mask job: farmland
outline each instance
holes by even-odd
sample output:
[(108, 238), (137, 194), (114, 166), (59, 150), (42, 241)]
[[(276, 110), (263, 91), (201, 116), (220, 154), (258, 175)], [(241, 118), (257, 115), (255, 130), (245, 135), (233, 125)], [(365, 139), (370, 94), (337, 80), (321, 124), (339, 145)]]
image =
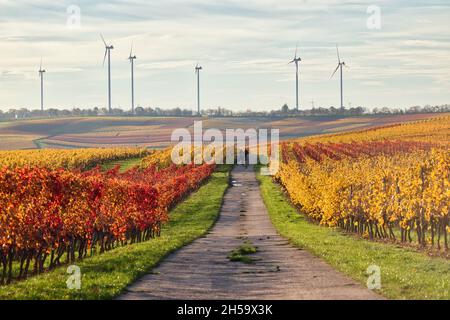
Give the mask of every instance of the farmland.
[[(318, 297), (336, 297), (334, 285), (322, 288), (322, 282), (298, 283), (294, 291), (283, 290), (282, 280), (272, 283), (274, 278), (287, 279), (292, 265), (305, 270), (296, 276), (322, 272), (324, 267), (309, 252), (300, 258), (277, 260), (277, 267), (270, 262), (285, 256), (271, 233), (262, 238), (258, 232), (266, 232), (267, 226), (261, 227), (260, 215), (268, 214), (277, 232), (288, 240), (283, 245), (306, 249), (335, 268), (319, 274), (326, 283), (345, 274), (350, 277), (352, 286), (359, 288), (350, 296), (358, 298), (358, 292), (377, 299), (379, 293), (389, 298), (448, 298), (449, 213), (450, 115), (434, 116), (412, 116), (379, 118), (305, 119), (281, 119), (265, 123), (260, 119), (204, 119), (203, 128), (281, 128), (280, 169), (274, 178), (256, 176), (252, 168), (235, 167), (228, 177), (231, 167), (215, 165), (174, 165), (171, 160), (170, 133), (176, 127), (191, 128), (195, 119), (162, 119), (128, 118), (40, 120), (2, 124), (1, 129), (14, 134), (27, 132), (37, 148), (0, 151), (0, 298), (72, 299), (115, 298), (141, 276), (151, 272), (158, 275), (157, 263), (170, 272), (156, 277), (158, 282), (179, 289), (183, 295), (196, 284), (210, 284), (209, 272), (218, 266), (223, 268), (217, 277), (230, 276), (233, 283), (254, 282), (253, 275), (266, 276), (272, 289), (282, 290), (276, 297), (286, 297), (285, 292), (321, 292)], [(83, 268), (83, 287), (80, 292), (68, 291), (65, 285), (65, 266), (75, 263)], [(243, 266), (227, 259), (239, 241), (256, 243), (251, 262)], [(383, 288), (373, 292), (367, 292), (365, 269), (374, 263), (383, 267)], [(164, 256), (176, 249), (202, 259), (202, 279), (191, 276), (192, 270), (199, 270), (199, 259), (189, 260), (173, 258), (165, 264)], [(138, 140), (138, 131), (151, 139), (151, 132), (160, 133), (159, 140)], [(144, 276), (144, 288), (150, 292), (135, 294), (151, 295), (152, 283)], [(222, 296), (229, 293), (227, 288), (213, 287)], [(56, 136), (59, 140), (57, 149), (50, 148)], [(186, 270), (170, 269), (182, 263)], [(226, 231), (222, 239), (217, 230)], [(204, 241), (200, 244), (188, 245), (193, 241)], [(179, 274), (181, 281), (173, 283)], [(178, 292), (163, 293), (177, 296)], [(252, 220), (250, 214), (260, 218)], [(215, 229), (209, 233), (216, 220)]]
[(194, 119), (186, 118), (151, 118), (140, 117), (136, 118), (77, 118), (19, 121), (0, 124), (0, 136), (8, 137), (8, 141), (1, 145), (0, 149), (59, 148), (105, 147), (112, 147), (135, 146), (156, 147), (167, 146), (170, 141), (171, 132), (175, 129), (188, 127), (193, 124)]
[(346, 117), (342, 118), (330, 117), (282, 118), (278, 119), (262, 118), (186, 118), (113, 117), (22, 120), (0, 123), (0, 149), (8, 150), (42, 148), (51, 148), (64, 149), (100, 147), (104, 148), (123, 147), (139, 147), (162, 148), (169, 146), (172, 131), (177, 128), (192, 128), (194, 121), (202, 120), (204, 129), (215, 128), (224, 129), (243, 128), (275, 128), (280, 129), (280, 139), (288, 139), (328, 133), (334, 133), (358, 129), (362, 129), (430, 118), (432, 115), (420, 115)]

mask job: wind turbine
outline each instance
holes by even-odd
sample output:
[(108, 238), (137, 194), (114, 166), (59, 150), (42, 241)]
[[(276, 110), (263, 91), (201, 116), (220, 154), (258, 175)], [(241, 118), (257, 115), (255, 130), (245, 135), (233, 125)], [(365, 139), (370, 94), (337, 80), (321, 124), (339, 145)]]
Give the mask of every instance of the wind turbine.
[(196, 68), (195, 66), (195, 71), (197, 75), (197, 97), (198, 111), (198, 115), (200, 115), (200, 72), (203, 68), (197, 63)]
[(336, 45), (338, 61), (338, 64), (335, 70), (330, 78), (331, 79), (340, 68), (340, 85), (341, 103), (341, 109), (344, 109), (344, 105), (343, 100), (344, 100), (343, 95), (343, 66), (348, 67), (345, 62), (341, 61), (339, 52), (338, 45)]
[(289, 64), (294, 63), (295, 63), (296, 67), (296, 109), (298, 112), (299, 106), (299, 68), (298, 64), (302, 61), (300, 57), (297, 57), (298, 47), (298, 45), (297, 45), (295, 53), (294, 58), (293, 60), (289, 62)]
[(105, 46), (105, 53), (103, 63), (103, 67), (107, 56), (108, 58), (108, 110), (110, 114), (112, 110), (111, 103), (111, 67), (110, 52), (113, 48), (114, 49), (113, 45), (107, 45), (107, 44), (102, 34), (100, 34), (102, 40)]
[(42, 69), (42, 57), (41, 60), (40, 67), (38, 72), (39, 72), (41, 88), (41, 111), (44, 111), (44, 103), (43, 98), (44, 100), (44, 94), (43, 79), (44, 73), (47, 71), (44, 69)]
[(132, 114), (134, 114), (134, 60), (138, 58), (134, 55), (133, 57), (133, 43), (131, 46), (130, 56), (129, 54), (128, 60), (130, 61), (131, 65), (131, 91), (132, 105), (131, 103), (132, 109)]

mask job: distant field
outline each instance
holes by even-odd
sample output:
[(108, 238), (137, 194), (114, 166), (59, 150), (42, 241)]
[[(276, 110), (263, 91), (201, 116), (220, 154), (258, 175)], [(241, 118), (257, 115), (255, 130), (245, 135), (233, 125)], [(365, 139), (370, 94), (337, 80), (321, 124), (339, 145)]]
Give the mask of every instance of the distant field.
[[(163, 148), (169, 146), (172, 131), (177, 128), (186, 128), (192, 130), (194, 120), (199, 122), (200, 118), (161, 118), (139, 117), (130, 118), (120, 117), (94, 117), (92, 118), (72, 118), (16, 121), (0, 123), (0, 149), (6, 150), (17, 149), (50, 148), (61, 148), (65, 149), (93, 147), (120, 147), (131, 146), (157, 148)], [(214, 128), (222, 129), (275, 128), (280, 129), (280, 135), (281, 139), (299, 138), (307, 136), (330, 133), (336, 133), (358, 129), (359, 130), (399, 123), (427, 119), (437, 115), (425, 115), (379, 116), (348, 117), (342, 118), (328, 117), (290, 118), (272, 120), (265, 118), (203, 118), (203, 129)]]

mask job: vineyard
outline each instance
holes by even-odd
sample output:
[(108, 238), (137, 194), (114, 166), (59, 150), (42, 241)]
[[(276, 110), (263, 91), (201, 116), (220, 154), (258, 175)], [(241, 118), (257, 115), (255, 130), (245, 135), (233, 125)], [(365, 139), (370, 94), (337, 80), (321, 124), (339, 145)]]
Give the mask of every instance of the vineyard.
[(109, 149), (87, 149), (65, 150), (52, 149), (44, 150), (26, 150), (4, 151), (0, 151), (0, 167), (7, 167), (12, 168), (28, 166), (43, 167), (51, 169), (65, 168), (66, 169), (91, 169), (100, 164), (111, 161), (131, 158), (136, 157), (143, 157), (151, 152), (144, 149), (132, 148), (111, 148)]
[[(216, 169), (216, 165), (174, 165), (171, 158), (174, 154), (194, 160), (208, 148), (192, 149), (186, 153), (170, 148), (158, 151), (133, 148), (52, 150), (0, 151), (0, 286), (14, 289), (14, 283), (32, 276), (53, 270), (62, 265), (73, 264), (90, 256), (108, 257), (104, 253), (116, 248), (142, 243), (132, 248), (159, 242), (155, 238), (170, 232), (169, 211), (202, 185)], [(450, 127), (449, 116), (431, 120), (342, 134), (335, 134), (292, 140), (282, 143), (280, 169), (275, 177), (289, 197), (291, 202), (312, 220), (324, 226), (341, 229), (367, 239), (409, 245), (448, 257), (450, 224), (449, 213), (450, 193), (450, 154), (449, 145)], [(122, 172), (118, 166), (108, 170), (120, 159), (138, 166)], [(213, 151), (224, 158), (227, 149)], [(235, 162), (239, 152), (235, 146)], [(224, 180), (224, 190), (229, 183)]]
[[(37, 274), (91, 255), (97, 252), (102, 253), (116, 247), (143, 241), (159, 235), (161, 226), (168, 218), (168, 210), (203, 183), (215, 169), (213, 165), (189, 166), (149, 166), (145, 168), (135, 168), (119, 174), (119, 167), (105, 172), (98, 168), (82, 171), (78, 170), (54, 169), (57, 164), (63, 167), (85, 167), (93, 164), (94, 159), (102, 159), (141, 155), (142, 151), (122, 150), (84, 150), (76, 152), (79, 157), (73, 162), (68, 162), (64, 156), (74, 153), (57, 151), (40, 152), (41, 160), (32, 151), (26, 161), (36, 161), (34, 166), (19, 166), (17, 162), (13, 165), (3, 167), (0, 172), (0, 257), (1, 265), (0, 284), (26, 278), (30, 274)], [(52, 159), (56, 153), (59, 157)]]
[[(146, 168), (150, 166), (154, 166), (158, 168), (163, 168), (168, 166), (173, 163), (173, 159), (177, 158), (181, 161), (182, 160), (187, 160), (187, 162), (196, 162), (196, 158), (201, 160), (198, 162), (214, 162), (215, 158), (221, 159), (220, 162), (224, 163), (226, 162), (227, 148), (226, 146), (216, 148), (212, 147), (205, 146), (201, 147), (194, 147), (192, 146), (188, 153), (184, 154), (184, 150), (180, 149), (178, 155), (175, 148), (168, 148), (163, 150), (157, 151), (153, 151), (147, 156), (142, 159), (141, 164), (141, 168)], [(234, 160), (236, 160), (238, 152), (236, 145), (233, 150), (234, 152)]]
[(145, 168), (153, 166), (153, 167), (162, 168), (167, 167), (172, 163), (171, 158), (171, 156), (172, 148), (168, 148), (160, 151), (155, 151), (151, 152), (151, 154), (143, 158), (141, 163), (141, 167)]
[(311, 137), (300, 139), (297, 141), (322, 142), (334, 142), (349, 143), (357, 141), (361, 142), (372, 141), (397, 140), (405, 141), (422, 142), (435, 144), (439, 144), (441, 146), (448, 146), (450, 143), (450, 116), (442, 116), (420, 121), (397, 124), (393, 124), (365, 130), (361, 131), (345, 133), (341, 133)]
[[(312, 219), (330, 227), (338, 227), (371, 239), (380, 239), (405, 242), (415, 242), (422, 247), (431, 247), (447, 251), (449, 246), (448, 234), (450, 230), (449, 210), (450, 196), (450, 152), (448, 148), (448, 140), (441, 140), (432, 136), (432, 132), (438, 137), (448, 136), (449, 124), (439, 120), (362, 132), (315, 138), (309, 142), (301, 140), (284, 143), (281, 148), (282, 158), (281, 168), (276, 178), (286, 190), (292, 202)], [(385, 140), (391, 130), (397, 138), (406, 137), (406, 140)], [(430, 135), (426, 139), (421, 135), (415, 140), (418, 132), (426, 132)]]

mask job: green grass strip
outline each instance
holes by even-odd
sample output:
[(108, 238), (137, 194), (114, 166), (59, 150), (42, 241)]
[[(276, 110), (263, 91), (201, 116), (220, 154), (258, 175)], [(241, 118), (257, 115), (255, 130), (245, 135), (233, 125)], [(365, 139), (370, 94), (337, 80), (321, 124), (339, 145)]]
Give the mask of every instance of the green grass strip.
[(68, 279), (67, 266), (61, 267), (53, 271), (6, 286), (0, 287), (0, 299), (111, 299), (117, 296), (130, 284), (140, 277), (148, 273), (167, 255), (184, 246), (206, 233), (214, 224), (219, 214), (224, 193), (228, 186), (230, 166), (221, 166), (213, 175), (208, 183), (190, 196), (170, 212), (170, 220), (162, 229), (161, 237), (142, 243), (121, 247), (102, 254), (91, 257), (77, 263), (77, 266), (81, 268), (82, 280), (80, 290), (68, 290), (66, 283)]
[(142, 161), (143, 157), (135, 157), (137, 158), (132, 158), (128, 159), (111, 161), (104, 164), (100, 167), (104, 170), (108, 170), (112, 169), (118, 165), (120, 165), (120, 172), (122, 173), (132, 168), (140, 165)]
[(450, 262), (444, 258), (430, 257), (424, 253), (392, 244), (388, 244), (361, 239), (355, 236), (346, 234), (339, 230), (320, 226), (310, 222), (292, 206), (279, 185), (273, 182), (271, 177), (258, 175), (262, 196), (269, 212), (272, 222), (280, 234), (289, 240), (294, 246), (305, 249), (317, 256), (322, 258), (336, 269), (346, 274), (357, 281), (365, 285), (368, 279), (367, 268), (371, 265), (378, 265), (381, 270), (381, 283), (382, 289), (378, 292), (386, 297), (392, 299), (450, 299)]

